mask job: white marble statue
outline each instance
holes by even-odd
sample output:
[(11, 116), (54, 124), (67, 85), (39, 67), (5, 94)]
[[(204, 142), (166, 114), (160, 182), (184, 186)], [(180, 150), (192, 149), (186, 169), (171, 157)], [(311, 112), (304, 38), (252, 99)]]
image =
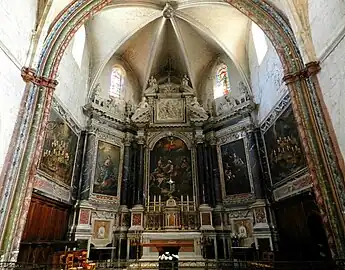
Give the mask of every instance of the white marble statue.
[(133, 120), (131, 121), (137, 122), (146, 121), (147, 119), (147, 115), (150, 109), (150, 107), (147, 101), (146, 97), (142, 97), (142, 99), (140, 103), (139, 103), (137, 108), (131, 118)]
[(199, 120), (203, 121), (207, 120), (209, 116), (208, 115), (206, 111), (199, 103), (197, 99), (197, 97), (194, 97), (190, 104), (189, 108), (190, 110), (190, 116), (192, 120)]

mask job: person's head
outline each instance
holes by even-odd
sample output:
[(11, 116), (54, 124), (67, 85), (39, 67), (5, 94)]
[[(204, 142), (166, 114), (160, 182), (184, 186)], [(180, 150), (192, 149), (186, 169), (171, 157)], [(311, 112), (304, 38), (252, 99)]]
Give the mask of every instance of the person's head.
[(105, 159), (104, 165), (108, 167), (111, 166), (112, 160), (111, 162), (111, 157), (109, 156), (107, 156), (106, 161)]

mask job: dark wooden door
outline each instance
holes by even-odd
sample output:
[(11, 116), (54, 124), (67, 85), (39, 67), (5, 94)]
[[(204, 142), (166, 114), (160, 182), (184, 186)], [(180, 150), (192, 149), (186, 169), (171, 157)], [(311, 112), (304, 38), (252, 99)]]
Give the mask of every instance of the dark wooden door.
[(64, 248), (67, 237), (70, 211), (71, 207), (41, 196), (34, 194), (31, 201), (27, 219), (22, 238), (18, 261), (34, 263), (49, 263), (54, 252), (58, 251)]

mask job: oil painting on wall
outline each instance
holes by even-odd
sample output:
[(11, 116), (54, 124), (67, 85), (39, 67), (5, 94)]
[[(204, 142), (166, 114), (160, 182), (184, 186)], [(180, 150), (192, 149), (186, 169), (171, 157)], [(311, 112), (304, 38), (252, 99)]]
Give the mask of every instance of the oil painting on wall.
[(75, 155), (77, 145), (78, 141), (78, 137), (67, 124), (59, 115), (55, 110), (51, 110), (51, 111), (47, 125), (46, 134), (43, 149), (39, 165), (39, 169), (51, 179), (64, 184), (70, 186), (73, 174)]
[(149, 177), (150, 199), (152, 200), (153, 196), (156, 195), (157, 199), (160, 194), (161, 200), (164, 201), (171, 197), (175, 198), (176, 200), (180, 200), (182, 194), (186, 198), (187, 194), (192, 201), (193, 196), (192, 173), (191, 158), (191, 154), (186, 145), (181, 139), (174, 137), (165, 137), (157, 142), (150, 154), (150, 173)]
[(264, 135), (265, 144), (266, 144), (267, 155), (269, 160), (272, 183), (275, 184), (283, 180), (292, 174), (306, 167), (305, 158), (301, 148), (299, 136), (291, 105), (276, 121)]
[(99, 141), (98, 144), (96, 165), (95, 174), (95, 179), (93, 188), (93, 192), (101, 194), (106, 195), (116, 196), (117, 194), (118, 181), (120, 164), (120, 154), (121, 150), (120, 147), (111, 144), (103, 141)]
[(241, 139), (221, 146), (221, 153), (223, 169), (224, 181), (226, 195), (232, 195), (250, 193), (251, 189), (249, 175), (247, 167), (246, 155), (245, 152), (244, 141)]

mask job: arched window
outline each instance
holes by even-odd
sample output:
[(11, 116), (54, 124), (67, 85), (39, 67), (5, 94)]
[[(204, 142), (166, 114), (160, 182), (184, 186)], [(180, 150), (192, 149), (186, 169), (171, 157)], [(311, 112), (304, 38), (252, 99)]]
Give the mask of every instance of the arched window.
[(75, 35), (72, 49), (72, 53), (73, 57), (80, 68), (81, 68), (83, 54), (84, 50), (86, 34), (84, 25), (82, 25), (78, 30)]
[(111, 80), (110, 84), (109, 95), (113, 97), (120, 97), (121, 92), (123, 87), (124, 79), (124, 73), (122, 69), (118, 67), (113, 67), (111, 75)]
[(253, 21), (252, 24), (252, 35), (257, 58), (259, 66), (261, 64), (268, 50), (268, 46), (266, 38), (264, 33), (261, 28), (257, 26)]
[(216, 72), (216, 83), (214, 91), (214, 98), (216, 98), (226, 95), (230, 92), (230, 87), (228, 71), (228, 67), (224, 64), (221, 64), (217, 67)]

